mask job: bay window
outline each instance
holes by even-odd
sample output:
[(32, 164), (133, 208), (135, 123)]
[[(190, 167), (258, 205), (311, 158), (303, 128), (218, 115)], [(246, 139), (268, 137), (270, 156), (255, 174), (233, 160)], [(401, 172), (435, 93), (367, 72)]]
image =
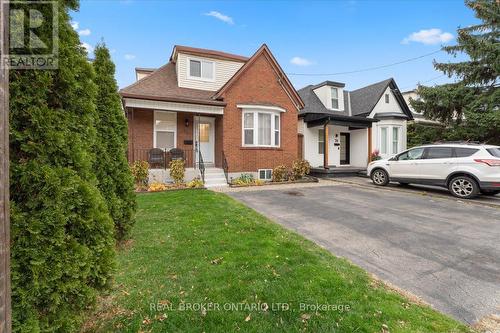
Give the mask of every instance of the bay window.
[(324, 129), (319, 129), (318, 132), (318, 154), (324, 154), (325, 143), (324, 136)]
[(264, 111), (243, 111), (243, 145), (246, 146), (271, 147), (280, 147), (280, 115), (279, 113)]
[(380, 139), (380, 153), (384, 155), (391, 154), (396, 154), (401, 151), (401, 146), (402, 126), (386, 126), (384, 127), (380, 127), (379, 131), (380, 131), (379, 137)]

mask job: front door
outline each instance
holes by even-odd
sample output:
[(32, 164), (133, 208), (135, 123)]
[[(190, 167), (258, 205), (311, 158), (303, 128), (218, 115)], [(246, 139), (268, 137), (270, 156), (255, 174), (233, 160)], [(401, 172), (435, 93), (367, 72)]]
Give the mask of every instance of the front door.
[(194, 135), (195, 139), (195, 154), (196, 162), (198, 163), (199, 156), (198, 153), (198, 148), (201, 152), (204, 164), (210, 163), (213, 164), (215, 161), (215, 118), (211, 117), (195, 117)]
[(350, 163), (350, 134), (348, 133), (340, 133), (340, 164), (343, 165), (349, 165)]

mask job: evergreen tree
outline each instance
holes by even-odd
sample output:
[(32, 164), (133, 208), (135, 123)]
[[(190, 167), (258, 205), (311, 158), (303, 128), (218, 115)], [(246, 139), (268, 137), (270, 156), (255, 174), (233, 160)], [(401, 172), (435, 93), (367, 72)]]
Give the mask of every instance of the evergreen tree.
[(415, 110), (432, 119), (436, 119), (455, 127), (456, 131), (463, 133), (463, 139), (469, 139), (500, 143), (500, 93), (498, 84), (500, 69), (500, 6), (496, 0), (467, 0), (466, 5), (475, 11), (475, 15), (482, 23), (464, 28), (458, 29), (457, 45), (443, 47), (443, 50), (454, 56), (460, 53), (465, 53), (469, 58), (461, 62), (451, 63), (434, 63), (435, 68), (442, 71), (450, 77), (455, 76), (458, 82), (434, 87), (419, 86), (417, 92), (421, 98), (418, 102), (412, 99), (411, 103)]
[(127, 145), (127, 122), (123, 111), (116, 81), (114, 77), (115, 67), (111, 59), (109, 51), (103, 43), (94, 48), (95, 59), (93, 63), (96, 75), (95, 80), (98, 92), (96, 102), (98, 120), (96, 124), (97, 134), (96, 150), (97, 156), (94, 169), (98, 178), (99, 188), (106, 201), (115, 226), (115, 236), (118, 240), (122, 240), (128, 236), (130, 229), (133, 224), (133, 217), (136, 206), (133, 180), (126, 157)]
[[(94, 156), (92, 150), (96, 135), (94, 125), (96, 114), (94, 102), (96, 95), (93, 69), (75, 31), (71, 27), (68, 11), (78, 9), (78, 2), (73, 0), (59, 0), (57, 4), (59, 36), (59, 62), (57, 70), (10, 70), (10, 81), (11, 217), (11, 254), (13, 330), (17, 332), (69, 332), (78, 330), (82, 312), (94, 300), (97, 290), (107, 285), (114, 265), (113, 223), (102, 197), (96, 185), (97, 181), (92, 169)], [(52, 29), (40, 29), (38, 36), (43, 40), (52, 38)], [(52, 9), (42, 12), (45, 18), (51, 18)], [(18, 4), (14, 5), (28, 8), (29, 4)]]

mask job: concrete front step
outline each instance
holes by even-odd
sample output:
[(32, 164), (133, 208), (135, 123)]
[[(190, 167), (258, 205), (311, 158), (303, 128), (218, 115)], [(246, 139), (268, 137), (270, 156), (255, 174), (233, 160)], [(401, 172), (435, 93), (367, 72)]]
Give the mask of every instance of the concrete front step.
[(219, 168), (210, 167), (205, 169), (205, 187), (209, 188), (216, 187), (224, 187), (228, 186), (224, 173), (223, 169)]

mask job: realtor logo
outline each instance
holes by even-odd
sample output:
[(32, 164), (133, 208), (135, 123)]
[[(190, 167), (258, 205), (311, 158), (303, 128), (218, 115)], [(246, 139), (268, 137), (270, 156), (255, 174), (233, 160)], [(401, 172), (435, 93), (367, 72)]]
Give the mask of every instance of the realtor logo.
[[(1, 10), (1, 39), (4, 35), (4, 24), (3, 20), (9, 19), (9, 44), (7, 50), (2, 39), (1, 67), (7, 66), (12, 69), (54, 69), (58, 68), (58, 9), (57, 1), (11, 1), (4, 1)], [(8, 15), (4, 15), (7, 11), (7, 3), (8, 5)]]

